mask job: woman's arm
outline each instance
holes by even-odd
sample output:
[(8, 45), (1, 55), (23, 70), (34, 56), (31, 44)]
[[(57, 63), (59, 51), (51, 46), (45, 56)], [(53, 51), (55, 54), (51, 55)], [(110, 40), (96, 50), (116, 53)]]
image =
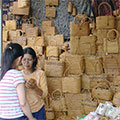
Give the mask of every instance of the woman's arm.
[(47, 79), (46, 75), (44, 71), (43, 71), (39, 73), (40, 74), (36, 76), (38, 77), (37, 84), (38, 88), (42, 90), (42, 97), (45, 98), (47, 96), (48, 92)]
[(30, 108), (30, 107), (26, 98), (25, 89), (24, 83), (21, 83), (17, 85), (17, 92), (20, 104), (22, 109), (24, 113), (28, 118), (28, 120), (35, 120), (35, 118), (33, 118)]

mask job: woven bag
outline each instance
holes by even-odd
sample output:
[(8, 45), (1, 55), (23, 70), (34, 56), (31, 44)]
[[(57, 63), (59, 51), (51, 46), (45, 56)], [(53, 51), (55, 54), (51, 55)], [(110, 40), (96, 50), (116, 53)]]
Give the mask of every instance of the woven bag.
[(51, 103), (50, 103), (52, 108), (53, 108), (54, 111), (66, 111), (66, 108), (65, 99), (62, 95), (61, 91), (57, 89), (58, 90), (53, 91), (52, 96)]
[(36, 26), (37, 27), (27, 28), (26, 31), (26, 36), (29, 37), (37, 37), (38, 35), (39, 28)]
[(37, 36), (34, 42), (34, 46), (45, 46), (45, 41), (44, 37), (40, 36), (38, 38)]
[(9, 31), (4, 29), (3, 27), (2, 36), (2, 40), (5, 42), (9, 41), (8, 40), (9, 35), (8, 37), (9, 34)]
[(49, 120), (50, 119), (51, 120), (55, 118), (55, 116), (54, 112), (52, 108), (47, 106), (46, 108), (45, 106), (46, 115), (46, 119)]
[(118, 107), (119, 105), (120, 107), (120, 92), (118, 92), (114, 94), (113, 99), (113, 104)]
[(64, 60), (65, 66), (64, 75), (81, 75), (83, 72), (84, 63), (83, 60), (83, 56), (77, 55), (66, 54), (68, 55), (64, 56)]
[(98, 44), (103, 44), (104, 42), (104, 38), (108, 37), (107, 36), (107, 34), (108, 30), (106, 29), (97, 29), (97, 44), (100, 45)]
[(30, 17), (29, 20), (31, 20), (32, 23), (30, 23), (35, 25), (33, 27), (29, 26), (31, 27), (26, 26), (25, 28), (25, 32), (27, 37), (37, 37), (38, 35), (39, 29), (38, 24), (38, 20), (34, 17)]
[(58, 0), (45, 0), (45, 5), (47, 6), (51, 5), (54, 6), (58, 6)]
[(98, 75), (103, 73), (103, 68), (102, 61), (102, 57), (94, 56), (88, 56), (86, 57), (85, 58), (85, 73), (89, 75), (95, 74)]
[(47, 60), (45, 62), (45, 71), (47, 76), (51, 76), (62, 77), (63, 76), (64, 68), (64, 63), (61, 61)]
[(82, 76), (82, 89), (85, 89), (90, 90), (90, 79), (88, 75), (84, 74)]
[(84, 100), (88, 99), (89, 95), (89, 93), (84, 93), (74, 94), (70, 93), (72, 94), (68, 93), (70, 94), (66, 93), (65, 96), (66, 105), (69, 111), (70, 110), (80, 110), (80, 108), (83, 112), (84, 113), (82, 104), (81, 103), (82, 100)]
[(49, 57), (53, 57), (51, 56), (58, 57), (59, 55), (59, 48), (55, 46), (47, 46), (46, 51), (46, 56)]
[(48, 29), (48, 27), (50, 27), (54, 26), (54, 22), (51, 20), (45, 20), (43, 21), (42, 22), (42, 26), (41, 24), (42, 31), (46, 31), (44, 30)]
[(97, 107), (97, 102), (92, 100), (85, 100), (81, 101), (81, 103), (82, 105), (84, 110), (84, 114), (86, 114), (86, 115), (90, 113), (91, 111), (95, 111)]
[(109, 85), (109, 81), (107, 79), (107, 75), (103, 74), (99, 75), (89, 75), (90, 83), (90, 87), (91, 89), (100, 84), (100, 85), (105, 86)]
[(118, 17), (115, 17), (115, 26), (116, 30), (120, 32), (120, 16), (116, 16)]
[(48, 28), (41, 31), (41, 36), (45, 36), (45, 37), (49, 35), (56, 35), (56, 27), (54, 26), (45, 27)]
[(111, 89), (109, 85), (104, 86), (100, 84), (99, 84), (93, 88), (92, 91), (92, 97), (96, 99), (100, 99), (105, 100), (107, 101), (108, 99), (108, 101), (112, 99), (113, 94)]
[(76, 16), (77, 12), (77, 9), (74, 5), (73, 7), (72, 10), (73, 8), (72, 12), (72, 16)]
[(67, 77), (63, 77), (62, 80), (62, 92), (65, 93), (80, 93), (81, 89), (81, 77), (79, 76), (69, 76)]
[(96, 36), (80, 36), (82, 37), (76, 36), (71, 36), (70, 39), (71, 44), (70, 45), (70, 50), (71, 54), (88, 55), (95, 55), (96, 53)]
[(44, 54), (44, 52), (43, 47), (41, 46), (35, 46), (33, 47), (38, 57), (39, 56)]
[[(74, 22), (70, 22), (70, 36), (88, 36), (90, 31), (89, 27), (89, 23), (85, 21), (85, 20), (89, 17), (85, 15), (81, 15), (79, 14), (75, 16)], [(77, 18), (79, 22), (80, 21), (82, 22), (78, 23), (77, 22)], [(82, 16), (82, 17), (81, 18), (81, 16)]]
[(113, 81), (113, 85), (119, 86), (120, 84), (120, 75), (119, 74), (115, 74), (117, 75), (114, 75)]
[(16, 37), (13, 37), (12, 40), (13, 43), (19, 43), (19, 44), (24, 46), (27, 45), (27, 39), (25, 35), (24, 36), (24, 31), (20, 30), (22, 29), (17, 29), (16, 32)]
[(13, 2), (13, 14), (18, 15), (29, 15), (30, 6), (28, 6), (24, 8), (22, 8), (18, 7), (18, 2)]
[(49, 35), (45, 37), (46, 45), (53, 46), (62, 46), (64, 43), (64, 35), (62, 34), (60, 35)]
[(114, 53), (119, 53), (119, 45), (120, 47), (119, 42), (119, 32), (117, 30), (113, 29), (112, 29), (110, 30), (109, 30), (107, 34), (107, 38), (104, 38), (104, 52), (105, 54)]
[(68, 13), (72, 13), (73, 9), (73, 7), (72, 2), (68, 2)]
[(6, 20), (5, 23), (5, 29), (8, 30), (16, 30), (17, 29), (17, 25), (16, 20)]
[(45, 55), (41, 54), (43, 55), (38, 55), (37, 58), (38, 56), (38, 61), (37, 68), (40, 69), (45, 70)]
[(35, 36), (31, 37), (27, 37), (27, 46), (29, 46), (33, 47), (34, 43), (34, 42), (36, 38)]
[(52, 94), (52, 92), (56, 90), (57, 89), (61, 91), (62, 91), (62, 77), (47, 77), (48, 89), (49, 93)]
[[(114, 16), (98, 16), (97, 18), (96, 16), (96, 29), (113, 29), (115, 26), (115, 21)], [(101, 2), (98, 7), (98, 14), (100, 15), (100, 9), (102, 5), (107, 5), (109, 7), (111, 15), (112, 13), (112, 9), (108, 2)]]
[(56, 16), (56, 9), (53, 5), (52, 7), (47, 6), (46, 9), (45, 17), (46, 16), (48, 18), (55, 18)]
[(23, 17), (22, 22), (22, 30), (25, 31), (26, 31), (27, 28), (33, 28), (35, 25), (36, 24), (38, 23), (36, 18), (35, 17), (31, 17), (29, 18)]
[(120, 65), (119, 67), (120, 63), (120, 56), (116, 55), (107, 55), (109, 56), (104, 56), (103, 59), (103, 63), (104, 69), (106, 74), (112, 74), (113, 75), (117, 73), (119, 74), (120, 72)]
[(29, 7), (30, 5), (30, 0), (18, 0), (18, 7), (21, 8)]

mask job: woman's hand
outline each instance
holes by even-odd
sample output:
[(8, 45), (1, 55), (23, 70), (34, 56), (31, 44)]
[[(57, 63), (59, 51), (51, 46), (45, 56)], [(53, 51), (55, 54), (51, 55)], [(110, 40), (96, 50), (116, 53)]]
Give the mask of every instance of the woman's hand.
[(35, 88), (36, 84), (36, 81), (33, 79), (29, 79), (31, 80), (27, 80), (25, 84), (26, 88)]

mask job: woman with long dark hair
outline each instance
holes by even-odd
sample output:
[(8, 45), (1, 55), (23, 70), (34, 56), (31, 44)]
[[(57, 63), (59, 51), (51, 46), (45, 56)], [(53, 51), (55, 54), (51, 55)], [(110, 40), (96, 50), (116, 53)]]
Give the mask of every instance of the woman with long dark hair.
[(22, 63), (24, 70), (22, 70), (22, 72), (24, 76), (25, 80), (26, 92), (28, 101), (30, 104), (31, 110), (34, 117), (38, 120), (46, 120), (45, 110), (44, 105), (44, 99), (47, 95), (48, 92), (47, 83), (45, 72), (43, 70), (39, 70), (35, 67), (37, 67), (37, 57), (35, 51), (30, 47), (28, 47), (24, 49), (24, 55), (22, 61)]
[(11, 43), (7, 45), (4, 51), (2, 59), (1, 77), (0, 84), (0, 120), (35, 120), (32, 115), (29, 105), (26, 98), (24, 82), (24, 78), (21, 72), (16, 69), (21, 62), (21, 60), (23, 55), (23, 51), (22, 46), (16, 43)]

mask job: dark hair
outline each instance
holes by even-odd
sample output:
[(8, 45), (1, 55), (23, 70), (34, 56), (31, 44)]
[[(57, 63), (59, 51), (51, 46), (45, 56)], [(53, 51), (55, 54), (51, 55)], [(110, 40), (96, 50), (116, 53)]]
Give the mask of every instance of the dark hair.
[(12, 69), (12, 66), (14, 62), (18, 57), (23, 56), (23, 50), (22, 46), (17, 43), (11, 43), (7, 44), (7, 45), (4, 51), (2, 58), (1, 74), (1, 80), (5, 74), (8, 70)]
[(28, 48), (24, 48), (23, 52), (25, 53), (23, 54), (30, 54), (32, 56), (33, 60), (32, 71), (35, 71), (36, 70), (36, 66), (38, 62), (36, 54), (36, 52), (34, 51), (35, 50), (30, 47), (26, 47)]

